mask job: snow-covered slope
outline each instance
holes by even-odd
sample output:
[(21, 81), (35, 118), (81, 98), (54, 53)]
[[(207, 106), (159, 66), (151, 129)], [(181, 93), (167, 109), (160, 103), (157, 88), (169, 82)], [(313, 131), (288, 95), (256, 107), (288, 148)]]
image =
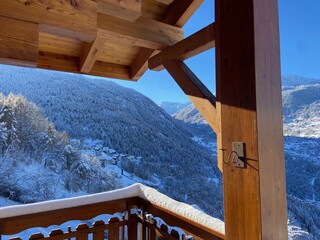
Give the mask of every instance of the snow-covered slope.
[(196, 108), (195, 108), (193, 104), (189, 104), (188, 106), (173, 114), (172, 116), (177, 119), (187, 123), (196, 124), (207, 124), (207, 123), (203, 118)]
[(190, 105), (190, 103), (189, 102), (185, 103), (169, 102), (162, 102), (159, 106), (165, 110), (168, 114), (172, 115), (177, 112), (181, 110), (182, 109), (183, 109)]
[(315, 84), (313, 85), (304, 85), (300, 86), (287, 90), (283, 91), (283, 103), (284, 123), (284, 127), (285, 135), (307, 137), (311, 137), (320, 138), (320, 84)]
[[(198, 205), (207, 212), (221, 218), (223, 214), (222, 200), (221, 175), (215, 163), (213, 154), (192, 140), (193, 133), (185, 127), (183, 123), (174, 119), (162, 109), (149, 99), (133, 90), (121, 87), (115, 83), (102, 80), (98, 80), (73, 74), (65, 74), (57, 72), (41, 71), (34, 69), (27, 69), (5, 66), (0, 66), (0, 90), (5, 94), (13, 93), (21, 94), (41, 108), (59, 131), (66, 131), (69, 137), (77, 139), (82, 143), (88, 138), (102, 141), (103, 146), (115, 149), (120, 154), (125, 154), (134, 156), (133, 160), (122, 161), (121, 165), (125, 171), (147, 182), (159, 182), (156, 187), (161, 191), (178, 200)], [(90, 156), (85, 155), (86, 161), (93, 161)], [(212, 179), (215, 179), (215, 184), (212, 184)], [(140, 161), (134, 159), (141, 157)], [(192, 180), (192, 184), (187, 183)]]

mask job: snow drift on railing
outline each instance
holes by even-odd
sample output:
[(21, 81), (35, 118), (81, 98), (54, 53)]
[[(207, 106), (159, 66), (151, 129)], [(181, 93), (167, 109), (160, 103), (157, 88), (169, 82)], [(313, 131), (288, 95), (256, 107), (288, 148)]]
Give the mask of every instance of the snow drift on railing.
[(154, 189), (139, 183), (137, 183), (127, 187), (107, 192), (64, 199), (55, 200), (30, 204), (11, 206), (0, 208), (0, 218), (5, 218), (25, 215), (56, 210), (63, 209), (104, 202), (134, 197), (139, 197), (158, 206), (169, 210), (177, 214), (218, 232), (224, 235), (224, 223), (220, 220), (212, 217), (202, 212), (187, 204), (176, 201), (161, 193)]

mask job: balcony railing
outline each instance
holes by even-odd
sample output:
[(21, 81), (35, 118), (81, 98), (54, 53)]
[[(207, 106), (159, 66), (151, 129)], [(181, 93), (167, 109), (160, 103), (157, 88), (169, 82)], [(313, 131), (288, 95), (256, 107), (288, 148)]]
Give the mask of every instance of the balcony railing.
[[(133, 186), (110, 192), (91, 195), (67, 199), (51, 201), (40, 203), (13, 206), (0, 208), (0, 235), (5, 239), (26, 239), (35, 240), (46, 239), (59, 240), (57, 239), (101, 240), (105, 239), (112, 240), (139, 240), (188, 239), (196, 239), (217, 240), (224, 239), (224, 227), (223, 222), (211, 217), (200, 211), (186, 204), (175, 201), (153, 189), (140, 184), (135, 184)], [(71, 225), (65, 229), (59, 225), (76, 220), (86, 221), (72, 228)], [(36, 232), (39, 228), (47, 228), (52, 225), (56, 226), (47, 234)], [(25, 231), (31, 232), (27, 237)], [(36, 226), (37, 230), (31, 231)]]

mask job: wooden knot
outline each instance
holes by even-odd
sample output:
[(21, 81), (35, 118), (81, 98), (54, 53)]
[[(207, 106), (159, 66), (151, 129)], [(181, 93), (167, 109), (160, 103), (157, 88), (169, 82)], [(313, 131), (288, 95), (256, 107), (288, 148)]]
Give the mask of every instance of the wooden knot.
[(24, 2), (25, 6), (27, 6), (31, 4), (30, 1), (31, 0), (25, 0)]
[(76, 0), (70, 0), (70, 3), (72, 6), (77, 8), (78, 6), (78, 4)]

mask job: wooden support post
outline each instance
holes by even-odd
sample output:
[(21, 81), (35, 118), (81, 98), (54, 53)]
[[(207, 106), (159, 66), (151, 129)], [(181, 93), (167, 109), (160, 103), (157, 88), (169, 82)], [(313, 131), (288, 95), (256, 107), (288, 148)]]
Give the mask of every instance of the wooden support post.
[[(218, 137), (218, 144), (223, 151), (219, 150), (220, 160), (224, 159), (223, 170), (226, 240), (287, 239), (287, 218), (285, 172), (283, 140), (281, 88), (279, 54), (279, 38), (277, 0), (216, 0), (216, 51), (217, 73), (217, 108), (221, 119), (221, 133)], [(247, 165), (245, 169), (235, 167), (228, 157), (232, 150), (232, 142), (244, 141)]]
[(39, 37), (38, 28), (39, 28), (38, 24), (14, 19), (0, 16), (0, 64), (18, 65), (22, 66), (31, 67), (36, 67), (37, 62), (38, 48), (38, 35)]

